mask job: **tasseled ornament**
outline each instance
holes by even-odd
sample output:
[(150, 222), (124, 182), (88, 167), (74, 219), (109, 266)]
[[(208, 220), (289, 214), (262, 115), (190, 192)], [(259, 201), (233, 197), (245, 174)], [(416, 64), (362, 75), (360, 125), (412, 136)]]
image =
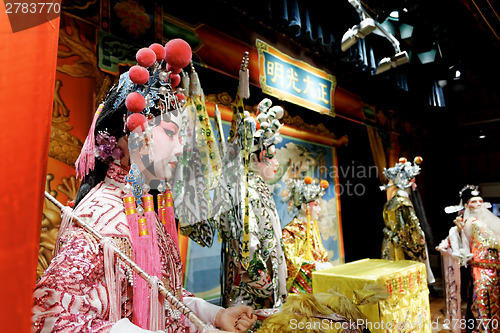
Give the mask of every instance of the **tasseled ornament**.
[(77, 179), (83, 180), (90, 170), (93, 170), (95, 166), (95, 128), (97, 120), (102, 110), (104, 105), (102, 103), (98, 108), (94, 115), (92, 123), (87, 136), (84, 143), (79, 156), (75, 163), (76, 173)]
[(104, 238), (102, 242), (103, 243), (104, 261), (104, 266), (105, 278), (107, 286), (108, 293), (109, 313), (109, 320), (112, 322), (116, 322), (121, 319), (121, 301), (122, 297), (121, 292), (121, 282), (120, 271), (118, 267), (118, 263), (115, 259), (115, 253), (109, 238)]
[(239, 75), (239, 82), (238, 93), (239, 97), (243, 99), (247, 99), (250, 97), (249, 82), (249, 73), (248, 68), (249, 56), (249, 52), (245, 52), (240, 68)]
[[(136, 263), (145, 271), (152, 276), (153, 267), (152, 252), (152, 242), (148, 227), (147, 217), (140, 217), (138, 220), (138, 227), (139, 239), (138, 246), (133, 247), (137, 255), (137, 259)], [(134, 282), (134, 291), (137, 284), (138, 297), (139, 297), (141, 303), (139, 313), (135, 315), (138, 321), (137, 325), (145, 329), (149, 329), (150, 305), (149, 299), (150, 293), (147, 281), (139, 277)], [(134, 312), (136, 299), (137, 300), (134, 293)]]
[(56, 241), (54, 251), (54, 258), (59, 252), (61, 239), (63, 235), (66, 231), (70, 224), (72, 220), (71, 216), (72, 214), (72, 210), (69, 206), (65, 206), (62, 210), (61, 215), (62, 219)]
[(248, 69), (244, 69), (246, 70), (240, 70), (239, 73), (239, 81), (238, 94), (240, 98), (248, 99), (250, 97), (249, 82), (249, 73)]
[(161, 301), (163, 297), (159, 297), (159, 287), (160, 281), (158, 277), (152, 276), (150, 280), (150, 308), (149, 329), (155, 332), (159, 330), (163, 330), (164, 323), (163, 316), (160, 314), (165, 312), (164, 311)]
[(156, 220), (156, 215), (154, 209), (154, 197), (150, 194), (146, 194), (142, 197), (144, 208), (144, 215), (147, 221), (147, 227), (150, 233), (151, 249), (152, 271), (147, 273), (161, 278), (161, 263), (159, 250), (157, 238)]
[[(139, 239), (146, 236), (148, 232), (147, 227), (147, 222), (145, 218), (141, 221), (139, 219), (137, 212), (136, 204), (134, 195), (128, 194), (123, 197), (127, 221), (129, 227), (132, 245), (134, 252), (134, 259), (138, 266), (147, 272), (148, 268), (146, 264), (149, 258), (146, 253), (148, 247), (144, 244), (149, 244), (150, 240)], [(133, 297), (133, 323), (145, 329), (148, 329), (149, 319), (149, 289), (146, 281), (134, 272)], [(142, 221), (141, 225), (138, 223)]]
[(162, 224), (163, 226), (165, 223), (165, 209), (164, 211), (165, 205), (164, 193), (159, 193), (157, 196), (158, 213), (158, 217), (160, 221)]
[(190, 83), (189, 94), (192, 98), (196, 98), (202, 94), (202, 90), (198, 74), (195, 70), (193, 64), (192, 66), (192, 70), (190, 74)]
[(175, 219), (175, 215), (174, 211), (172, 194), (170, 190), (165, 191), (165, 202), (164, 215), (165, 213), (164, 222), (164, 226), (167, 233), (171, 236), (174, 241), (179, 251), (179, 244), (177, 227)]

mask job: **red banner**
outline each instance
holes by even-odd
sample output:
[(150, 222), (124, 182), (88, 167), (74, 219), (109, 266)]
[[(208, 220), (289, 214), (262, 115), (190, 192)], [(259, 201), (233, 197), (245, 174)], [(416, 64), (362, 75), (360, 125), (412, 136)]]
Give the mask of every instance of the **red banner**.
[[(33, 305), (32, 295), (35, 283), (44, 187), (47, 164), (55, 75), (59, 28), (59, 16), (50, 21), (36, 25), (14, 33), (9, 20), (4, 2), (0, 3), (0, 38), (2, 42), (0, 82), (0, 107), (3, 125), (0, 134), (0, 144), (3, 153), (0, 159), (0, 183), (2, 191), (0, 197), (0, 219), (2, 226), (0, 237), (0, 319), (2, 326), (2, 332), (31, 333), (31, 309)], [(27, 15), (24, 20), (31, 20)]]

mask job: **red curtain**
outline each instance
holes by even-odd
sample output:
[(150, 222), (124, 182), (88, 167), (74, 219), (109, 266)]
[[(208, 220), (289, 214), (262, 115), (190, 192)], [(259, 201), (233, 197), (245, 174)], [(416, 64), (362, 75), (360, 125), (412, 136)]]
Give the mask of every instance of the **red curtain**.
[(0, 112), (1, 116), (0, 145), (2, 154), (0, 160), (0, 224), (2, 228), (0, 235), (0, 313), (1, 332), (31, 333), (31, 309), (33, 305), (32, 295), (35, 283), (42, 211), (43, 195), (47, 165), (51, 118), (53, 100), (59, 29), (59, 18), (18, 32), (13, 34), (3, 1), (0, 1)]

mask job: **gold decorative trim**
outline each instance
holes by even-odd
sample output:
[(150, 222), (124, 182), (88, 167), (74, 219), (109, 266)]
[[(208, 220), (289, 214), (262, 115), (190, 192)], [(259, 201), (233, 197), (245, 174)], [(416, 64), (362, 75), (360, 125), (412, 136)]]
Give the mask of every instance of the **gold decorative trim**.
[(80, 153), (83, 144), (81, 140), (68, 132), (74, 127), (68, 124), (69, 116), (69, 110), (62, 99), (59, 92), (62, 85), (61, 80), (56, 80), (55, 87), (53, 110), (51, 129), (51, 134), (49, 146), (49, 156), (58, 160), (70, 166), (73, 166)]

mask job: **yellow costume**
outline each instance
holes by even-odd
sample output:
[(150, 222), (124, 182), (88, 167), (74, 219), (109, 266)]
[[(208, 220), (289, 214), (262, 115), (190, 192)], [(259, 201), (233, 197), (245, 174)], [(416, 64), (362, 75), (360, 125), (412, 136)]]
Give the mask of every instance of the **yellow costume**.
[[(303, 293), (305, 292), (312, 293), (312, 272), (316, 270), (316, 266), (321, 263), (328, 263), (328, 257), (327, 252), (323, 246), (319, 232), (315, 221), (310, 221), (309, 239), (311, 240), (307, 243), (307, 223), (296, 217), (282, 231), (288, 275), (287, 282), (287, 290), (292, 293)], [(310, 252), (308, 255), (308, 244), (310, 244)]]
[(395, 260), (401, 260), (408, 259), (422, 262), (426, 259), (425, 242), (425, 236), (423, 231), (420, 226), (418, 218), (411, 202), (407, 197), (396, 194), (393, 198), (386, 203), (383, 210), (383, 215), (385, 226), (383, 231), (384, 235), (382, 250), (382, 259)]

